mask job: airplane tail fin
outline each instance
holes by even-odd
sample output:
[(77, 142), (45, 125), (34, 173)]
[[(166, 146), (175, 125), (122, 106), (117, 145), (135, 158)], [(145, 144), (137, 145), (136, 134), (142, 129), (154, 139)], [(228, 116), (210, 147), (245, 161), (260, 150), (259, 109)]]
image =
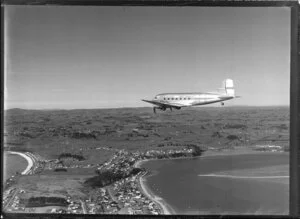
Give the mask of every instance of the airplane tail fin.
[(233, 96), (234, 97), (235, 95), (234, 84), (232, 79), (227, 79), (223, 81), (221, 90), (222, 90), (223, 93), (229, 96)]

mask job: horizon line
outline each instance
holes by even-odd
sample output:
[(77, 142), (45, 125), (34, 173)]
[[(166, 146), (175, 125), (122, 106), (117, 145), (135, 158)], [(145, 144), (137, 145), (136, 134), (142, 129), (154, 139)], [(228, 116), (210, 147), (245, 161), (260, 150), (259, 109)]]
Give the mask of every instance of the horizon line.
[[(110, 107), (92, 108), (20, 108), (16, 107), (12, 108), (4, 109), (4, 111), (12, 110), (16, 109), (21, 110), (39, 110), (43, 111), (52, 110), (93, 110), (98, 109), (96, 110), (105, 109), (121, 109), (140, 108), (153, 108), (150, 106), (140, 106), (136, 107)], [(186, 107), (187, 109), (191, 109), (208, 108), (225, 108), (244, 107), (290, 107), (290, 105), (236, 105), (234, 106), (218, 106), (192, 107)]]

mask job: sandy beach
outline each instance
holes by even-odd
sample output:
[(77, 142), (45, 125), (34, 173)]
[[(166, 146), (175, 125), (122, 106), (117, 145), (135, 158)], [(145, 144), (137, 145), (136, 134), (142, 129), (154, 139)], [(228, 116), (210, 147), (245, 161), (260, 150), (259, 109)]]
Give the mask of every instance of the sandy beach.
[(28, 164), (26, 168), (21, 174), (24, 175), (28, 174), (28, 173), (31, 169), (33, 165), (33, 161), (29, 156), (24, 153), (18, 152), (9, 151), (6, 153), (12, 154), (16, 154), (20, 156), (21, 156), (26, 159)]
[[(146, 181), (147, 180), (143, 177), (145, 176), (141, 176), (139, 177), (138, 178), (138, 182), (142, 191), (145, 195), (159, 206), (163, 212), (164, 215), (169, 215), (177, 213), (169, 206), (168, 205), (162, 198), (157, 196), (152, 193), (145, 183)], [(149, 161), (150, 159), (148, 160), (141, 160), (135, 163), (134, 165), (137, 169), (138, 168), (142, 165), (142, 163)]]
[(135, 163), (134, 164), (135, 169), (136, 168), (140, 168), (143, 163), (148, 161), (151, 159), (147, 159), (143, 160), (140, 160)]

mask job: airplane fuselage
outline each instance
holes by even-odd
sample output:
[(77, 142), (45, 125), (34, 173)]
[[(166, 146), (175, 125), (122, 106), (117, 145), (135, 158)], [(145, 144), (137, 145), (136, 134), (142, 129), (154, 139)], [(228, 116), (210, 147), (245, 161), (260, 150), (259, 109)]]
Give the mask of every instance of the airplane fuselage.
[(162, 103), (171, 104), (180, 104), (188, 106), (192, 106), (209, 104), (214, 103), (220, 102), (232, 99), (234, 98), (233, 96), (221, 95), (217, 93), (162, 93), (164, 94), (159, 94), (155, 96), (154, 100), (158, 101)]

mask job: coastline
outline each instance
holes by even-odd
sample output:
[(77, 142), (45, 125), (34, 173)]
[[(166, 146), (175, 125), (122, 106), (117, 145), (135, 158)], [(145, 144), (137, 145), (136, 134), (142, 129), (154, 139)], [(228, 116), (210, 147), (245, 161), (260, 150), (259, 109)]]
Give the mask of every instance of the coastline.
[[(155, 195), (152, 192), (147, 186), (145, 182), (146, 182), (145, 175), (143, 175), (138, 177), (138, 183), (142, 191), (145, 195), (159, 206), (163, 212), (164, 215), (167, 215), (176, 214), (176, 213), (162, 198)], [(200, 158), (200, 157), (204, 158), (206, 157), (223, 156), (238, 155), (251, 154), (278, 153), (284, 153), (282, 152), (268, 152), (256, 151), (251, 148), (235, 148), (235, 149), (219, 151), (213, 151), (209, 150), (203, 153), (201, 156), (194, 157), (191, 158)], [(139, 168), (141, 168), (142, 164), (149, 161), (156, 160), (167, 160), (165, 159), (144, 159), (146, 160), (141, 160), (137, 161), (134, 165), (134, 167)], [(192, 157), (183, 157), (179, 158), (170, 158), (173, 159), (192, 159), (190, 158)]]
[[(139, 186), (144, 194), (151, 200), (159, 206), (162, 211), (163, 215), (169, 215), (176, 214), (176, 213), (162, 198), (157, 196), (152, 193), (145, 183), (146, 179), (145, 180), (145, 175), (141, 175), (143, 176), (138, 176), (138, 182)], [(146, 160), (141, 160), (137, 161), (134, 165), (134, 167), (139, 168), (140, 168), (141, 164), (150, 160), (157, 160), (155, 159), (144, 159)]]
[(33, 166), (33, 161), (29, 156), (24, 153), (11, 151), (5, 151), (9, 154), (16, 154), (24, 158), (24, 160), (25, 158), (28, 164), (25, 170), (21, 172), (23, 173), (20, 174), (24, 175), (28, 174)]
[(187, 159), (204, 158), (208, 157), (221, 156), (232, 156), (239, 155), (258, 154), (262, 154), (269, 153), (273, 154), (278, 153), (290, 153), (288, 152), (280, 152), (262, 151), (258, 151), (254, 150), (251, 148), (237, 148), (233, 149), (230, 149), (218, 151), (210, 150), (205, 151), (202, 155), (193, 157), (185, 157), (169, 158), (165, 158), (159, 159), (153, 158), (149, 159), (139, 160), (134, 164), (134, 167), (139, 168), (140, 168), (143, 163), (150, 161), (159, 161), (168, 160)]
[(285, 152), (278, 152), (264, 151), (260, 151), (254, 150), (251, 148), (237, 148), (233, 149), (227, 149), (219, 151), (209, 150), (208, 150), (203, 153), (204, 154), (198, 157), (205, 157), (222, 156), (231, 156), (235, 155), (252, 154), (256, 154), (273, 153), (287, 153)]

